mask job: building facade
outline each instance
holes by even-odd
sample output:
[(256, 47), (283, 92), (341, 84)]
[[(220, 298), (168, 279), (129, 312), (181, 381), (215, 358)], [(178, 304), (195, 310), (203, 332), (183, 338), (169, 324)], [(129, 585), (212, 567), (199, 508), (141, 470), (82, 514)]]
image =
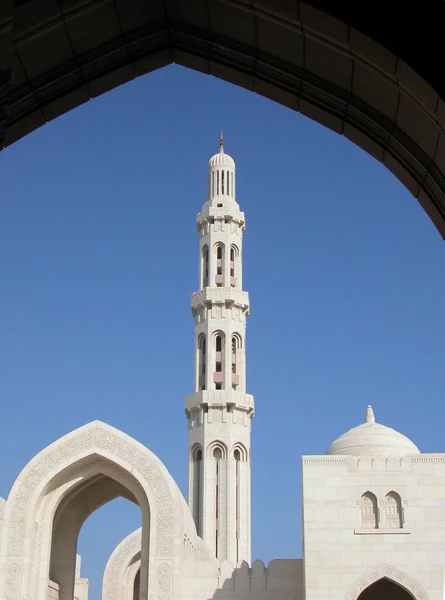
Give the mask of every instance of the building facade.
[(36, 455), (20, 473), (6, 500), (0, 498), (0, 600), (88, 600), (88, 580), (81, 577), (77, 541), (81, 525), (92, 512), (115, 497), (122, 496), (141, 507), (142, 526), (120, 542), (110, 557), (104, 574), (102, 600), (444, 600), (445, 544), (445, 454), (422, 454), (412, 441), (389, 427), (376, 423), (372, 407), (367, 407), (365, 422), (337, 438), (323, 455), (303, 457), (302, 491), (303, 499), (303, 557), (251, 563), (251, 535), (250, 434), (255, 402), (246, 387), (246, 322), (250, 307), (248, 294), (243, 288), (242, 250), (245, 218), (236, 199), (236, 174), (234, 161), (226, 152), (221, 138), (219, 152), (210, 159), (208, 170), (208, 198), (197, 218), (199, 277), (197, 291), (192, 295), (195, 365), (193, 393), (184, 399), (188, 428), (188, 503), (160, 459), (136, 440), (100, 421), (94, 421), (62, 437)]

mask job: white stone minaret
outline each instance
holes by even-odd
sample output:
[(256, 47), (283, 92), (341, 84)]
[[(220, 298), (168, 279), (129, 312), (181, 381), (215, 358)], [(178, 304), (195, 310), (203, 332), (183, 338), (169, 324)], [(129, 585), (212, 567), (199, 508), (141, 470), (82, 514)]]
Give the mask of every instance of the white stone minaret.
[(210, 159), (208, 173), (208, 198), (197, 218), (197, 226), (200, 238), (199, 249), (199, 290), (192, 295), (192, 311), (195, 321), (195, 380), (194, 393), (185, 399), (185, 408), (189, 430), (189, 504), (199, 534), (220, 560), (229, 559), (234, 566), (243, 559), (250, 564), (251, 546), (250, 447), (251, 420), (254, 414), (254, 397), (246, 393), (246, 318), (249, 313), (249, 294), (242, 290), (242, 238), (246, 221), (235, 198), (235, 162), (225, 151), (221, 134), (219, 153)]

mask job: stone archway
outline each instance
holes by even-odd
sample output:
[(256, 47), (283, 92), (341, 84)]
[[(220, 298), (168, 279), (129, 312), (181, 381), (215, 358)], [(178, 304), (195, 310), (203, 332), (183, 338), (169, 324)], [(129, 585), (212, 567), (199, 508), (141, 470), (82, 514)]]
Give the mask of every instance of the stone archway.
[[(387, 4), (364, 1), (359, 4), (321, 0), (291, 1), (187, 0), (171, 0), (167, 3), (152, 3), (141, 0), (90, 1), (64, 3), (47, 0), (8, 0), (1, 9), (2, 29), (0, 33), (0, 150), (47, 122), (103, 93), (139, 76), (172, 63), (176, 63), (231, 82), (300, 112), (345, 136), (384, 164), (416, 197), (440, 232), (445, 238), (445, 86), (442, 71), (437, 66), (437, 57), (444, 53), (441, 27), (445, 10), (442, 1), (433, 6), (418, 6), (416, 11), (388, 11)], [(415, 52), (411, 42), (413, 30), (423, 53)]]
[(108, 560), (105, 570), (103, 584), (102, 600), (136, 600), (137, 596), (134, 593), (136, 581), (141, 565), (141, 553), (142, 529), (139, 528), (126, 537), (115, 549)]
[[(388, 585), (385, 580), (397, 585), (396, 589), (401, 590), (409, 594), (408, 597), (395, 598), (394, 600), (408, 600), (412, 598), (415, 600), (429, 600), (428, 594), (420, 584), (408, 574), (394, 567), (386, 565), (382, 565), (377, 567), (357, 581), (346, 596), (346, 600), (380, 600), (379, 596), (362, 597), (362, 593), (366, 590), (370, 589), (371, 593), (377, 589), (377, 591), (388, 591)], [(372, 585), (382, 582), (377, 588), (372, 589)], [(387, 600), (383, 596), (381, 600)]]
[(386, 578), (382, 578), (372, 584), (362, 592), (357, 600), (415, 600), (412, 594), (398, 584)]
[[(142, 597), (147, 598), (148, 590), (155, 588), (160, 576), (167, 591), (166, 598), (170, 598), (174, 568), (178, 564), (183, 524), (180, 498), (176, 485), (159, 459), (140, 443), (123, 433), (99, 421), (95, 421), (63, 437), (38, 454), (23, 470), (14, 484), (7, 501), (5, 512), (5, 527), (2, 539), (0, 573), (0, 597), (9, 600), (46, 600), (50, 569), (54, 571), (62, 583), (60, 600), (68, 599), (75, 566), (75, 551), (78, 529), (88, 515), (100, 505), (119, 495), (123, 495), (140, 505), (142, 516), (142, 535), (140, 588)], [(66, 534), (65, 559), (57, 562), (58, 554), (51, 552), (53, 544), (57, 545), (61, 534)], [(67, 506), (71, 515), (75, 513), (75, 523), (72, 530), (68, 529)], [(165, 582), (165, 568), (170, 576)]]

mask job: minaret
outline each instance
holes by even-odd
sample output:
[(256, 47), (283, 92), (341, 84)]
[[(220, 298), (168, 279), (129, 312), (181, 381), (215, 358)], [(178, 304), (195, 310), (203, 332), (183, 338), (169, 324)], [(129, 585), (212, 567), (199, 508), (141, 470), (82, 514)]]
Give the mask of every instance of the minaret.
[(189, 487), (188, 500), (199, 534), (219, 560), (229, 559), (235, 567), (243, 559), (250, 564), (251, 546), (250, 448), (251, 420), (254, 414), (254, 397), (246, 393), (246, 318), (249, 313), (249, 296), (242, 288), (242, 239), (246, 221), (235, 198), (236, 185), (234, 160), (224, 151), (224, 142), (221, 134), (219, 153), (210, 158), (208, 172), (208, 198), (197, 218), (199, 237), (199, 290), (191, 296), (192, 313), (195, 321), (195, 376), (194, 393), (185, 399), (185, 408), (189, 431)]

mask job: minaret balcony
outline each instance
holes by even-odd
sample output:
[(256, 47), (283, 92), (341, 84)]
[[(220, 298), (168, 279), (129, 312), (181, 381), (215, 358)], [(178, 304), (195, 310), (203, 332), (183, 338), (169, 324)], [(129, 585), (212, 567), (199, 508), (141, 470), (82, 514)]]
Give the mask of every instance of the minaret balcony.
[(233, 304), (243, 310), (249, 311), (249, 297), (248, 293), (234, 288), (230, 286), (224, 287), (206, 287), (192, 295), (191, 300), (191, 304), (192, 310), (195, 309), (204, 304), (222, 303)]
[(237, 408), (246, 412), (252, 417), (254, 416), (254, 396), (232, 389), (227, 390), (203, 390), (194, 393), (186, 397), (184, 407), (186, 411), (194, 410), (208, 406), (209, 407), (225, 406), (229, 404), (233, 405)]

